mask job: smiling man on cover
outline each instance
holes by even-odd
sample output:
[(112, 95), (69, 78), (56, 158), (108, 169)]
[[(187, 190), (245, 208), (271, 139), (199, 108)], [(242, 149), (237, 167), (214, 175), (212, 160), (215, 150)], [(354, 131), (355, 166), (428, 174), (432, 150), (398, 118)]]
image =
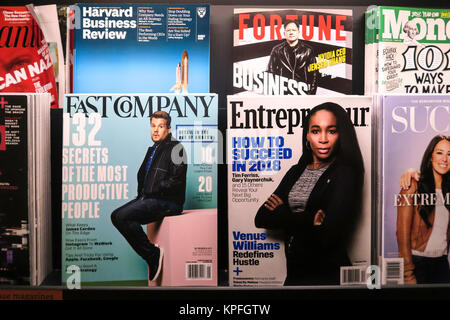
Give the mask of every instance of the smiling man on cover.
[(171, 134), (171, 117), (165, 111), (157, 111), (150, 116), (151, 131), (151, 137), (154, 143), (147, 151), (146, 155), (138, 172), (138, 193), (136, 198), (114, 211), (111, 215), (112, 222), (125, 238), (131, 246), (147, 263), (149, 267), (149, 278), (152, 282), (157, 279), (161, 269), (163, 256), (163, 249), (151, 243), (141, 225), (161, 220), (166, 216), (181, 214), (185, 198), (187, 164), (185, 151), (181, 144)]

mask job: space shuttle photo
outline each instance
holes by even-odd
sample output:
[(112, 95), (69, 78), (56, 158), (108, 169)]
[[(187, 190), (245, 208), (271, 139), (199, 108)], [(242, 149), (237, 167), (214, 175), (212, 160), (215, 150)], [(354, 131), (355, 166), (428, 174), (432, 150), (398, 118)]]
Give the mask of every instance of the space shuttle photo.
[(188, 62), (189, 64), (188, 58), (188, 54), (186, 50), (184, 50), (182, 54), (182, 60), (181, 65), (179, 62), (176, 68), (176, 82), (174, 86), (169, 90), (171, 91), (175, 91), (175, 93), (180, 93), (184, 94), (188, 94)]

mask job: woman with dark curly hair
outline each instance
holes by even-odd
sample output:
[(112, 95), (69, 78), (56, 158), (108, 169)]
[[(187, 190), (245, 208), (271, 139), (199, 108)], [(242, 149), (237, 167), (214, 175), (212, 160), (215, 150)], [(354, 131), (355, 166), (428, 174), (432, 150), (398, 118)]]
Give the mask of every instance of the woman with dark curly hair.
[[(423, 155), (420, 170), (420, 175), (414, 173), (419, 180), (407, 178), (410, 182), (408, 187), (402, 189), (397, 209), (397, 239), (400, 257), (404, 259), (404, 284), (427, 283), (450, 283), (450, 270), (448, 260), (448, 247), (450, 236), (449, 214), (450, 206), (450, 176), (449, 172), (450, 166), (450, 137), (438, 135), (431, 140)], [(405, 180), (405, 173), (401, 180)]]
[(270, 229), (282, 229), (286, 232), (285, 251), (287, 263), (287, 276), (284, 285), (328, 285), (339, 284), (340, 274), (340, 267), (351, 265), (347, 252), (347, 243), (357, 215), (360, 210), (364, 171), (363, 160), (353, 125), (346, 111), (340, 106), (334, 103), (324, 103), (313, 108), (305, 121), (303, 128), (303, 153), (298, 163), (289, 169), (274, 192), (259, 209), (255, 218), (256, 227)]

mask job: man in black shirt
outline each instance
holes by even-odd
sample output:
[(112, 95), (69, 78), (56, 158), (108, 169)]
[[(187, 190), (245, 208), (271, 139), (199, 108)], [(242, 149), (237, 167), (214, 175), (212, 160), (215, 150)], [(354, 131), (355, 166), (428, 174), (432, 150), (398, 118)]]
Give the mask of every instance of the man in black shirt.
[(304, 93), (311, 95), (316, 94), (317, 88), (318, 70), (308, 71), (308, 66), (313, 63), (316, 63), (315, 56), (312, 48), (299, 40), (299, 23), (295, 20), (287, 20), (284, 24), (285, 41), (284, 41), (273, 48), (270, 57), (268, 68), (268, 72), (307, 84), (307, 89)]

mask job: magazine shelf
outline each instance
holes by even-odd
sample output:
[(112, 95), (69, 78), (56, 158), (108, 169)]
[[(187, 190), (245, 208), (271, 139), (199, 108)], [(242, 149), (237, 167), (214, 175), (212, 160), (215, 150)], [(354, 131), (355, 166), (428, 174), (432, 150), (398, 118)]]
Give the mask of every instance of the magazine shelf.
[[(52, 232), (53, 252), (51, 257), (53, 270), (40, 286), (18, 286), (4, 285), (0, 286), (0, 298), (14, 298), (79, 300), (100, 299), (104, 300), (125, 299), (153, 299), (162, 302), (183, 302), (188, 296), (191, 301), (231, 301), (242, 300), (263, 302), (289, 300), (326, 300), (335, 299), (355, 301), (359, 300), (392, 301), (403, 299), (450, 300), (450, 285), (381, 285), (380, 288), (370, 289), (365, 285), (306, 287), (299, 286), (287, 287), (262, 287), (258, 288), (230, 287), (232, 271), (229, 262), (232, 243), (230, 241), (228, 213), (230, 206), (228, 200), (228, 178), (230, 167), (226, 164), (220, 164), (214, 169), (215, 179), (217, 222), (217, 262), (217, 287), (178, 286), (154, 287), (117, 286), (113, 284), (106, 286), (87, 286), (82, 284), (80, 288), (73, 288), (62, 282), (62, 260), (61, 227), (62, 223), (61, 212), (62, 186), (62, 156), (64, 110), (56, 108), (50, 110), (51, 134), (51, 158)], [(351, 70), (347, 75), (346, 89), (354, 95), (365, 95), (368, 69), (365, 70), (365, 37), (364, 28), (366, 8), (374, 4), (369, 1), (350, 0), (337, 2), (332, 0), (311, 1), (307, 0), (301, 2), (288, 0), (261, 5), (260, 1), (247, 0), (243, 2), (225, 0), (195, 1), (173, 0), (173, 4), (198, 3), (209, 3), (210, 35), (209, 54), (205, 61), (209, 62), (210, 82), (205, 85), (214, 96), (217, 107), (215, 113), (219, 131), (225, 136), (229, 126), (228, 121), (229, 115), (227, 96), (238, 92), (232, 82), (233, 74), (233, 28), (234, 8), (265, 8), (284, 7), (333, 9), (353, 12), (352, 19)], [(429, 1), (425, 5), (419, 1), (392, 1), (384, 0), (375, 5), (439, 8), (444, 6), (440, 1)], [(29, 1), (7, 1), (1, 5), (27, 5)], [(115, 3), (124, 3), (118, 0), (102, 1), (84, 1), (84, 2)], [(33, 3), (35, 5), (53, 4), (53, 2), (40, 0)], [(161, 3), (160, 1), (142, 0), (135, 0), (136, 3)], [(67, 6), (74, 3), (65, 0), (57, 4)], [(378, 242), (372, 233), (371, 243)], [(372, 253), (372, 262), (379, 257)], [(183, 52), (180, 56), (180, 61), (186, 58)], [(178, 90), (182, 89), (182, 81), (178, 83)], [(128, 87), (124, 92), (133, 92)]]

